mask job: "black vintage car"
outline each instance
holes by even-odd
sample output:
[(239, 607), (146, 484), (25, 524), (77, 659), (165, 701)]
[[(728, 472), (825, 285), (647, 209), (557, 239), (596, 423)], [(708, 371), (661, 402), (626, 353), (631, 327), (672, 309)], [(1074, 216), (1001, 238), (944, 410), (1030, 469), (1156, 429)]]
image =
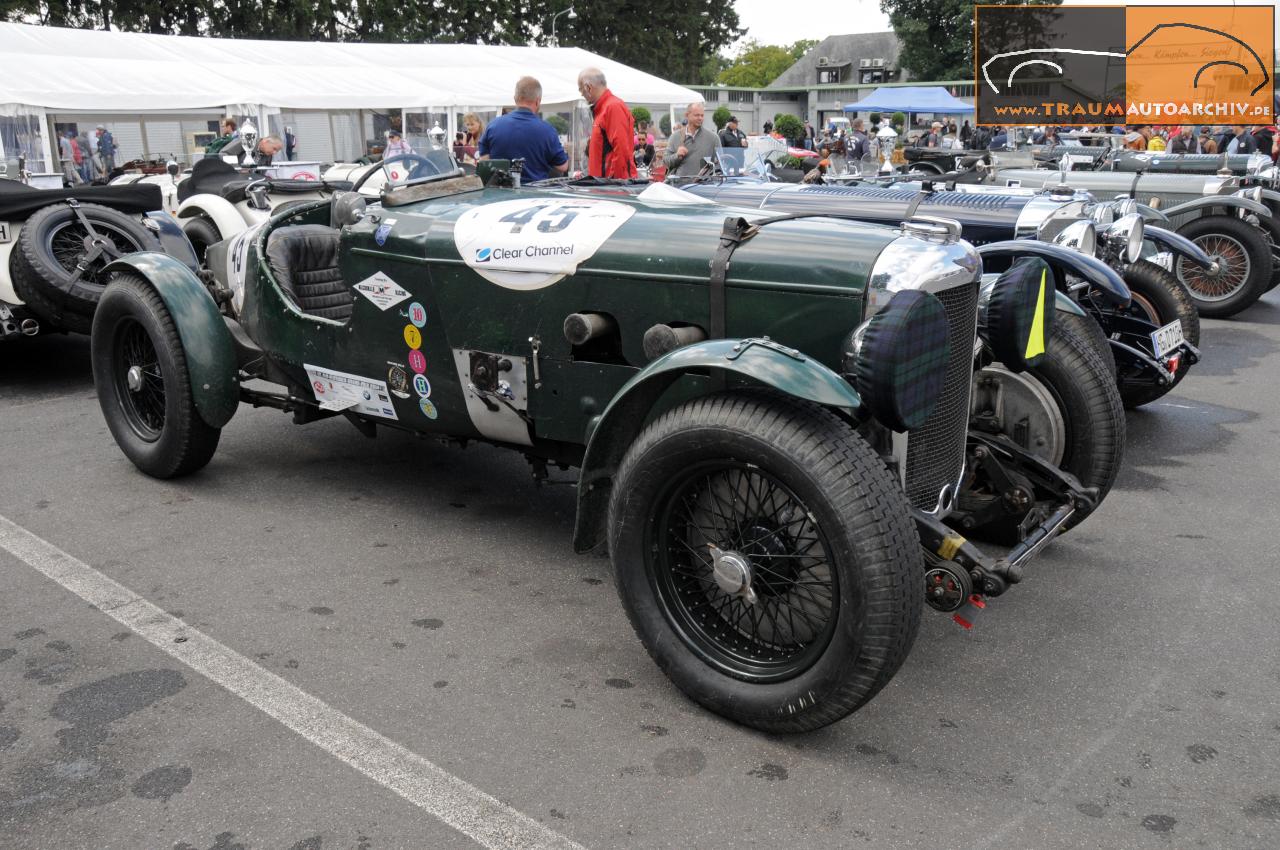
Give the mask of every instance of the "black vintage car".
[[(1109, 288), (1109, 277), (1095, 274), (1084, 286), (1064, 275), (1058, 279), (1061, 319), (1095, 341), (1102, 355), (1115, 363), (1121, 395), (1127, 406), (1136, 407), (1159, 398), (1177, 384), (1198, 359), (1199, 318), (1186, 288), (1166, 270), (1139, 255), (1146, 240), (1172, 252), (1204, 262), (1208, 259), (1187, 240), (1156, 227), (1146, 227), (1132, 202), (1095, 204), (1087, 195), (1073, 193), (1011, 194), (933, 189), (929, 186), (783, 186), (744, 180), (693, 183), (684, 187), (690, 193), (725, 204), (776, 211), (830, 214), (890, 225), (919, 214), (956, 220), (962, 225), (964, 238), (981, 249), (987, 271), (1000, 271), (1008, 264), (1010, 254), (999, 245), (1026, 237), (1055, 241), (1100, 257), (1123, 275), (1128, 288)], [(1081, 309), (1096, 321), (1085, 321)]]

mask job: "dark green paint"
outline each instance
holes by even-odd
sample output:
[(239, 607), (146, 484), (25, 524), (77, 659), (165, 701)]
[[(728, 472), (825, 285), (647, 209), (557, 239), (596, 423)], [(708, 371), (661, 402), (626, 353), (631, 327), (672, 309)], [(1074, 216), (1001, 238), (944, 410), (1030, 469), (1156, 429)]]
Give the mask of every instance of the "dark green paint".
[(1071, 313), (1082, 317), (1086, 316), (1085, 311), (1073, 300), (1066, 294), (1055, 289), (1055, 309), (1062, 312)]
[(177, 328), (184, 350), (196, 408), (202, 419), (211, 427), (220, 428), (230, 421), (239, 403), (236, 358), (231, 336), (213, 298), (202, 282), (180, 261), (162, 253), (142, 252), (127, 255), (105, 267), (106, 272), (135, 272), (149, 282), (164, 302)]

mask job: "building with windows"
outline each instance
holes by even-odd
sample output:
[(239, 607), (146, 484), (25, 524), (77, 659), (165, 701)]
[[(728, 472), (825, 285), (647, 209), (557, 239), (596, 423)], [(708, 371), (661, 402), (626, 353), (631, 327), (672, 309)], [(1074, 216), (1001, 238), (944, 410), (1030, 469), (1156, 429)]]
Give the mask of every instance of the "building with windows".
[[(742, 128), (749, 133), (761, 133), (764, 121), (771, 121), (779, 113), (792, 114), (820, 128), (833, 117), (846, 115), (845, 107), (884, 85), (922, 84), (897, 62), (901, 46), (893, 31), (829, 36), (817, 44), (765, 88), (750, 88), (714, 86), (689, 86), (704, 97), (709, 112), (724, 104), (739, 118)], [(974, 92), (973, 79), (932, 81), (927, 84), (944, 86), (956, 97), (972, 103)]]

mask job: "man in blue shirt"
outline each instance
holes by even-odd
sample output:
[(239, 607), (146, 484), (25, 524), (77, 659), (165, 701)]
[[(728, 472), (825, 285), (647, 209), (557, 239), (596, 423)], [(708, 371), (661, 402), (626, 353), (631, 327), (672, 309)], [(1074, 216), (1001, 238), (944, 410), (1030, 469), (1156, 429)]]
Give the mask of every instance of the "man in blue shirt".
[(542, 95), (542, 85), (533, 77), (525, 76), (517, 82), (514, 95), (515, 110), (493, 120), (484, 131), (478, 146), (479, 159), (523, 159), (522, 181), (528, 182), (545, 179), (555, 174), (564, 174), (568, 167), (568, 159), (558, 135), (553, 127), (539, 117)]

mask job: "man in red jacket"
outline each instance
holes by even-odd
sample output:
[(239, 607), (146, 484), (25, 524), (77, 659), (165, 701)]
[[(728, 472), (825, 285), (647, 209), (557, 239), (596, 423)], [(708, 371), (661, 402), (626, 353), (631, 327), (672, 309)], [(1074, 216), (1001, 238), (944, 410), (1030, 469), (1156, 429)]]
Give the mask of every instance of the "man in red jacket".
[(629, 178), (636, 176), (632, 145), (634, 120), (626, 104), (608, 89), (604, 74), (597, 68), (587, 68), (580, 73), (578, 79), (579, 91), (591, 106), (594, 118), (588, 149), (588, 172), (592, 177)]

